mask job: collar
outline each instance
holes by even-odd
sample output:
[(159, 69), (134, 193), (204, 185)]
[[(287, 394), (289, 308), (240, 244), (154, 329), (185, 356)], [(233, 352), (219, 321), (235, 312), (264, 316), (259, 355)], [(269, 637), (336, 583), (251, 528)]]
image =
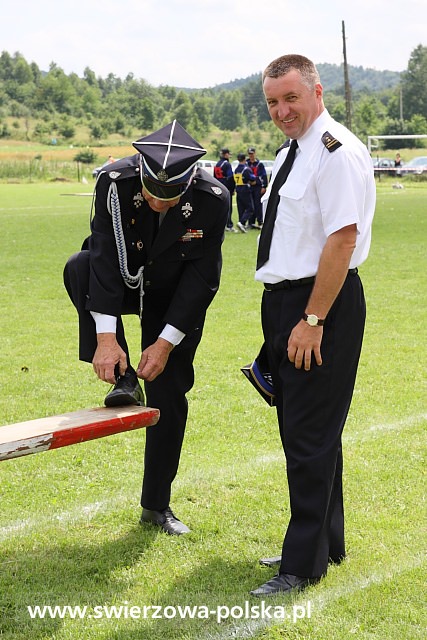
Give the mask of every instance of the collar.
[(298, 138), (298, 147), (302, 153), (308, 153), (314, 149), (319, 143), (324, 132), (330, 129), (331, 123), (333, 120), (327, 110), (326, 108), (312, 124), (306, 133), (300, 138)]

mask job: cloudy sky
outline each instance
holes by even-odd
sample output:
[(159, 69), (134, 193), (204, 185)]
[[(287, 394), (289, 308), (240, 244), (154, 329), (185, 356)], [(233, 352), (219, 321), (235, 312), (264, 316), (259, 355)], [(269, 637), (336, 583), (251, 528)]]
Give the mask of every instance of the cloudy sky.
[(53, 61), (68, 74), (74, 72), (81, 76), (87, 66), (98, 76), (106, 77), (110, 73), (122, 78), (131, 73), (155, 86), (167, 84), (179, 87), (209, 87), (259, 72), (274, 58), (285, 53), (301, 53), (317, 63), (341, 63), (343, 59), (342, 24), (345, 20), (348, 64), (384, 70), (402, 71), (406, 68), (411, 52), (420, 44), (427, 46), (427, 0), (363, 0), (344, 2), (340, 0), (181, 0), (74, 0), (12, 0), (3, 4), (0, 22), (0, 49), (13, 55), (17, 50), (30, 62), (34, 62), (44, 71)]

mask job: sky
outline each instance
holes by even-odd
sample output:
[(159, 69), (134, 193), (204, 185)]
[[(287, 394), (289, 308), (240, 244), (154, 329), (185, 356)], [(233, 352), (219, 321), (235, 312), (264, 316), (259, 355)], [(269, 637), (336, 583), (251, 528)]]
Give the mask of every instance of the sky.
[(110, 73), (123, 79), (130, 73), (154, 86), (167, 85), (196, 88), (211, 87), (260, 72), (275, 58), (286, 53), (298, 53), (310, 58), (314, 63), (343, 63), (342, 21), (345, 23), (347, 61), (351, 65), (380, 70), (402, 71), (406, 69), (412, 51), (420, 44), (427, 47), (427, 0), (292, 0), (84, 0), (12, 0), (3, 4), (0, 22), (0, 50), (13, 54), (19, 51), (29, 63), (35, 62), (41, 70), (48, 71), (52, 61), (68, 75), (73, 72), (81, 76), (87, 66), (97, 75), (104, 78)]

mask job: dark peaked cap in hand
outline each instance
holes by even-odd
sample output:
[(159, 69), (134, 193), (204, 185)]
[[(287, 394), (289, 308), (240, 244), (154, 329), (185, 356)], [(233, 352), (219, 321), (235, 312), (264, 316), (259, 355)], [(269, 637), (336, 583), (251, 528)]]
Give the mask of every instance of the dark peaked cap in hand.
[[(206, 150), (199, 145), (176, 120), (155, 132), (134, 142), (133, 146), (142, 154), (142, 176), (144, 184), (151, 194), (153, 186), (156, 192), (156, 186), (161, 187), (160, 191), (168, 196), (173, 192), (177, 192), (178, 185), (186, 185), (191, 177), (197, 160), (205, 154)], [(148, 181), (146, 186), (144, 178)]]

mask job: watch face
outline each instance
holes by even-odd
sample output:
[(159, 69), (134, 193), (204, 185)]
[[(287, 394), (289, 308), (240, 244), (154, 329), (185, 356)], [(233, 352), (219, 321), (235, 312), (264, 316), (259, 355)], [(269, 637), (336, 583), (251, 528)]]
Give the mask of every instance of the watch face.
[(307, 317), (307, 323), (311, 326), (316, 326), (318, 323), (318, 318), (316, 315), (312, 314), (308, 314)]

